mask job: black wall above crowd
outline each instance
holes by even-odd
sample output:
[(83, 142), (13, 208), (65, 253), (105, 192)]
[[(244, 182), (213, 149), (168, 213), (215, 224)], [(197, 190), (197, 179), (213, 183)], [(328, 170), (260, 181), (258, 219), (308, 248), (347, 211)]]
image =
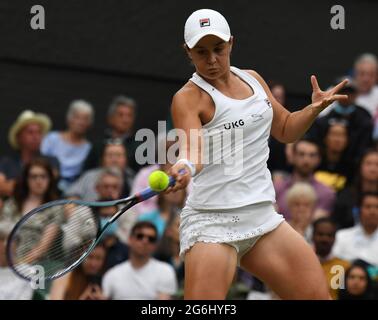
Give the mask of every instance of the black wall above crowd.
[[(1, 0), (0, 5), (0, 99), (1, 107), (0, 154), (9, 150), (6, 137), (9, 127), (21, 111), (27, 108), (48, 113), (52, 118), (56, 129), (63, 129), (65, 112), (69, 101), (79, 98), (88, 99), (96, 108), (96, 124), (91, 137), (98, 137), (105, 126), (105, 113), (111, 97), (121, 93), (134, 97), (139, 105), (137, 128), (146, 127), (157, 130), (156, 121), (167, 118), (171, 96), (190, 76), (193, 70), (181, 48), (183, 41), (183, 26), (186, 18), (194, 10), (207, 7), (219, 10), (229, 21), (235, 40), (231, 62), (238, 67), (255, 69), (266, 79), (274, 79), (282, 82), (286, 85), (289, 95), (288, 105), (294, 109), (308, 102), (311, 91), (309, 76), (316, 73), (321, 86), (326, 87), (337, 77), (350, 72), (355, 57), (364, 52), (378, 53), (377, 26), (378, 1), (274, 1), (270, 0), (260, 1), (194, 1), (95, 0), (87, 1), (69, 0), (59, 1)], [(31, 7), (37, 4), (45, 7), (46, 21), (46, 30), (34, 30), (30, 27)], [(333, 30), (330, 25), (331, 16), (330, 9), (334, 4), (342, 4), (345, 10), (345, 30)]]

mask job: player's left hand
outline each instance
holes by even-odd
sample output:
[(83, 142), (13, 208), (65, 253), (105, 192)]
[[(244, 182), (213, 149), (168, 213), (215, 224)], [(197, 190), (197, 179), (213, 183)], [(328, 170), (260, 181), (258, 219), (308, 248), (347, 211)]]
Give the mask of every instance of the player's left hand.
[(346, 95), (337, 94), (348, 82), (347, 78), (341, 82), (334, 87), (326, 91), (322, 91), (320, 88), (316, 78), (313, 74), (311, 77), (312, 90), (313, 88), (312, 97), (312, 107), (319, 113), (335, 101), (343, 100), (349, 97)]

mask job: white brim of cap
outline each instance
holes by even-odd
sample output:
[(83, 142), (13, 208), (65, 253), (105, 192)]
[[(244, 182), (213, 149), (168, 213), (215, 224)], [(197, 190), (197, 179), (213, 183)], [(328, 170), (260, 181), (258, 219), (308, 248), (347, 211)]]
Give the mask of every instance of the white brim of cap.
[(197, 35), (191, 39), (187, 42), (186, 41), (187, 46), (191, 49), (197, 44), (199, 40), (208, 35), (212, 35), (216, 36), (225, 41), (229, 41), (231, 36), (223, 33), (210, 30), (206, 31)]

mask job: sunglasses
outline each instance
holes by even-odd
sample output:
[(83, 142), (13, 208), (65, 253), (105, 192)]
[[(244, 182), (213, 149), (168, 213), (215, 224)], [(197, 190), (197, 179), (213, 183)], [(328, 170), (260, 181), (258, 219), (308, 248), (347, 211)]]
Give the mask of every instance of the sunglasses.
[(144, 239), (145, 238), (147, 238), (150, 243), (155, 243), (157, 240), (158, 239), (154, 236), (146, 235), (142, 233), (137, 233), (135, 236), (137, 240), (141, 240), (140, 241)]

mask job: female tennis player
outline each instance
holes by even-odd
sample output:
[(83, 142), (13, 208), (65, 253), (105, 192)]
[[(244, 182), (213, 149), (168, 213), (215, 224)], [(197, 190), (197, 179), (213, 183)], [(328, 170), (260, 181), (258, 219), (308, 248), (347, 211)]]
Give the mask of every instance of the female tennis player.
[[(184, 33), (186, 51), (196, 70), (191, 79), (174, 96), (171, 109), (175, 128), (186, 133), (186, 139), (181, 139), (179, 159), (169, 172), (178, 181), (168, 192), (186, 187), (193, 175), (193, 187), (181, 214), (180, 233), (180, 254), (185, 257), (185, 299), (225, 299), (238, 265), (263, 281), (282, 299), (329, 299), (326, 281), (317, 258), (310, 246), (274, 209), (275, 194), (267, 164), (269, 154), (268, 139), (270, 134), (283, 143), (293, 142), (302, 137), (322, 110), (334, 101), (347, 98), (336, 93), (347, 83), (342, 82), (328, 91), (321, 91), (315, 76), (311, 76), (312, 92), (312, 103), (298, 112), (291, 113), (276, 101), (262, 77), (255, 71), (243, 70), (230, 66), (230, 57), (233, 41), (227, 21), (220, 13), (205, 8), (194, 12), (186, 21)], [(231, 134), (235, 133), (235, 138), (223, 143), (213, 143)], [(241, 158), (231, 170), (228, 166), (232, 157)], [(207, 164), (201, 160), (206, 153), (210, 153)], [(182, 175), (177, 172), (184, 167), (187, 173)], [(232, 143), (241, 147), (232, 148)]]

